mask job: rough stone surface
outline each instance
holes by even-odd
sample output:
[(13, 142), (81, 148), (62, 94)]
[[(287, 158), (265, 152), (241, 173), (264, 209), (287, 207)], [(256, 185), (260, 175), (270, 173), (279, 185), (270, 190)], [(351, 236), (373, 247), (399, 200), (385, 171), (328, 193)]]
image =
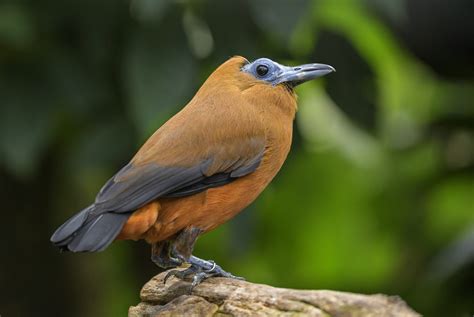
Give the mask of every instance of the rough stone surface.
[(324, 290), (300, 290), (276, 288), (271, 286), (224, 278), (211, 278), (198, 285), (194, 290), (190, 291), (190, 283), (171, 277), (165, 285), (163, 281), (166, 271), (149, 280), (142, 289), (140, 295), (142, 302), (129, 308), (129, 317), (181, 316), (292, 316), (357, 317), (361, 316), (368, 317), (414, 317), (420, 315), (407, 306), (403, 300), (396, 296), (377, 295), (365, 295), (343, 292)]

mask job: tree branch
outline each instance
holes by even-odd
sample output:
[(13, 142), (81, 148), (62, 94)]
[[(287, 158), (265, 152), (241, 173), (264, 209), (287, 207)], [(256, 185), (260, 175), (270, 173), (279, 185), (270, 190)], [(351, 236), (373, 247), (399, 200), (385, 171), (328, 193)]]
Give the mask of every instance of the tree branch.
[(220, 278), (211, 278), (203, 282), (190, 293), (190, 283), (172, 277), (164, 285), (163, 281), (166, 271), (153, 278), (143, 286), (140, 295), (142, 302), (129, 308), (129, 317), (162, 316), (292, 316), (357, 317), (384, 316), (417, 317), (421, 316), (406, 305), (404, 301), (397, 296), (375, 295), (367, 295), (325, 290), (299, 290), (279, 288), (232, 279)]

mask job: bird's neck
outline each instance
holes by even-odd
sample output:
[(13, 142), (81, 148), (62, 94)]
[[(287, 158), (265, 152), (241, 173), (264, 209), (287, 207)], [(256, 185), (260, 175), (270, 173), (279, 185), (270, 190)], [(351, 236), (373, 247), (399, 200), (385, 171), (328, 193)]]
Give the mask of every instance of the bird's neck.
[(297, 109), (296, 96), (294, 92), (281, 85), (274, 87), (265, 85), (258, 87), (252, 88), (245, 90), (243, 94), (249, 103), (265, 116), (275, 119), (279, 118), (284, 121), (290, 120), (290, 122), (294, 120)]
[(258, 110), (261, 119), (266, 130), (267, 147), (267, 158), (269, 174), (274, 175), (280, 168), (286, 158), (291, 146), (292, 138), (293, 123), (297, 109), (296, 102), (296, 96), (292, 91), (288, 91), (285, 87), (280, 86), (276, 87), (271, 87), (261, 94), (249, 93), (249, 103)]

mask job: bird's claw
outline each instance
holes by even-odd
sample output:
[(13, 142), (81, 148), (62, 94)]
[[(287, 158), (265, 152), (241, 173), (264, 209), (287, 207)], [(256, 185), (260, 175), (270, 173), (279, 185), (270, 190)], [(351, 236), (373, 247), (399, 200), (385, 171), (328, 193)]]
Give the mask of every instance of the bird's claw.
[(222, 277), (235, 279), (244, 280), (244, 278), (236, 276), (224, 270), (218, 265), (213, 261), (211, 260), (206, 262), (212, 264), (212, 267), (211, 268), (204, 271), (202, 271), (210, 276), (205, 277), (207, 278), (210, 277)]
[(225, 271), (218, 265), (212, 260), (206, 261), (195, 257), (191, 257), (190, 261), (191, 266), (184, 270), (172, 270), (167, 273), (163, 281), (165, 283), (172, 275), (182, 280), (186, 280), (192, 276), (191, 290), (193, 289), (203, 281), (211, 277), (222, 277), (236, 279), (240, 280), (244, 280), (244, 278), (236, 276), (230, 273)]
[(168, 272), (165, 277), (163, 281), (164, 284), (166, 284), (167, 280), (171, 277), (173, 276), (183, 280), (187, 279), (191, 275), (196, 273), (196, 271), (192, 266), (184, 270), (179, 270), (175, 269)]
[(199, 272), (194, 275), (193, 280), (191, 284), (191, 290), (192, 290), (204, 280), (210, 277), (209, 273), (205, 272)]

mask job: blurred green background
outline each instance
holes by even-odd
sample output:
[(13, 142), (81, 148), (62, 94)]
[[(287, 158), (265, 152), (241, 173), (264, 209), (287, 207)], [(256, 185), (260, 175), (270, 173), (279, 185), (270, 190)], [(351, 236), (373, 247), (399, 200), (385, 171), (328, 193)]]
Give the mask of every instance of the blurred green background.
[(126, 1), (18, 0), (0, 2), (0, 197), (2, 202), (0, 240), (0, 315), (5, 316), (124, 316), (129, 306), (138, 303), (140, 286), (159, 271), (149, 260), (149, 247), (143, 242), (118, 242), (100, 254), (61, 254), (49, 244), (50, 233), (68, 217), (90, 203), (103, 183), (129, 160), (146, 138), (189, 100), (210, 72), (232, 55), (242, 55), (250, 59), (266, 57), (291, 65), (312, 62), (328, 63), (336, 67), (337, 73), (299, 87), (299, 108), (292, 151), (280, 174), (257, 201), (232, 221), (200, 239), (194, 253), (206, 259), (214, 259), (226, 269), (253, 282), (296, 288), (333, 289), (356, 292), (398, 294), (425, 316), (471, 316), (474, 312), (474, 18), (473, 0), (338, 0), (180, 1), (136, 0)]

